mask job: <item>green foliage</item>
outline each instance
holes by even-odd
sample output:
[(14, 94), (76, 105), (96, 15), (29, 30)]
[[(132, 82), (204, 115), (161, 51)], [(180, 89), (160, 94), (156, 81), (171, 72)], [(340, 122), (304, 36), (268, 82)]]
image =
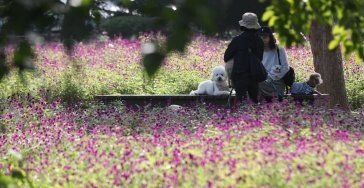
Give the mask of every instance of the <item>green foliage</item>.
[(160, 53), (153, 53), (145, 55), (143, 63), (146, 72), (149, 77), (153, 76), (159, 69), (161, 67), (161, 63), (157, 63), (160, 62), (164, 59), (164, 55)]
[(85, 92), (83, 89), (82, 78), (79, 74), (79, 72), (72, 70), (69, 71), (64, 73), (61, 80), (60, 94), (60, 96), (65, 102), (70, 103), (74, 103), (84, 98)]
[(21, 173), (18, 171), (14, 172), (16, 173), (11, 173), (15, 175), (7, 176), (0, 172), (0, 187), (4, 188), (21, 187), (23, 181), (23, 177)]
[(345, 0), (328, 0), (324, 1), (310, 0), (305, 1), (299, 0), (287, 0), (283, 1), (279, 0), (272, 0), (272, 4), (267, 9), (263, 16), (263, 21), (268, 21), (270, 26), (274, 27), (278, 31), (280, 40), (283, 43), (290, 45), (297, 43), (303, 43), (304, 39), (301, 35), (301, 33), (307, 34), (309, 32), (312, 21), (318, 21), (322, 23), (328, 24), (333, 27), (332, 33), (334, 37), (332, 41), (328, 45), (328, 49), (335, 49), (341, 43), (345, 54), (350, 54), (354, 52), (362, 59), (364, 59), (364, 1), (360, 0), (353, 0), (349, 1)]
[[(70, 3), (65, 5), (57, 1), (37, 1), (37, 3), (29, 3), (25, 1), (5, 0), (0, 2), (1, 11), (0, 19), (5, 20), (0, 32), (0, 53), (4, 54), (4, 47), (11, 42), (21, 46), (18, 57), (22, 58), (13, 64), (22, 70), (26, 68), (30, 68), (28, 59), (32, 56), (31, 49), (29, 44), (33, 43), (31, 37), (25, 37), (32, 32), (42, 37), (51, 31), (52, 27), (60, 25), (62, 40), (68, 50), (72, 50), (74, 43), (88, 38), (99, 21), (102, 1), (96, 0), (83, 0), (78, 6)], [(281, 41), (290, 45), (294, 43), (302, 43), (304, 39), (300, 36), (300, 32), (307, 33), (310, 27), (310, 21), (317, 20), (332, 25), (334, 38), (329, 45), (330, 50), (342, 43), (346, 54), (356, 51), (363, 60), (364, 54), (363, 37), (364, 19), (363, 12), (364, 2), (360, 0), (319, 1), (309, 0), (305, 1), (295, 0), (272, 0), (272, 4), (263, 16), (263, 21), (269, 21), (269, 25), (274, 26), (279, 33)], [(166, 42), (162, 42), (162, 48), (154, 53), (145, 55), (144, 60), (148, 74), (153, 75), (160, 68), (165, 57), (170, 53), (176, 51), (183, 52), (193, 33), (197, 29), (207, 34), (213, 34), (222, 29), (227, 20), (234, 20), (228, 15), (222, 16), (221, 12), (239, 7), (235, 1), (213, 1), (203, 0), (199, 1), (189, 0), (176, 2), (176, 9), (169, 6), (170, 1), (139, 0), (133, 1), (129, 0), (117, 1), (117, 4), (139, 13), (153, 17), (157, 20), (157, 28), (169, 28)], [(134, 18), (127, 17), (119, 24), (109, 23), (115, 27), (103, 26), (110, 29), (109, 33), (113, 35), (116, 29), (126, 35), (137, 33), (130, 26)], [(4, 58), (0, 58), (0, 79), (8, 72), (9, 66), (5, 63)], [(134, 29), (144, 31), (147, 25), (148, 31), (152, 26), (148, 24), (138, 24), (142, 21), (134, 21)], [(255, 11), (252, 9), (242, 9), (239, 14), (245, 11)], [(234, 19), (240, 19), (240, 17), (234, 14)], [(239, 11), (226, 11), (230, 13)], [(122, 28), (115, 29), (118, 25)]]
[[(51, 32), (52, 27), (57, 26), (61, 26), (61, 36), (63, 43), (68, 50), (68, 54), (72, 54), (73, 46), (77, 41), (81, 41), (88, 38), (91, 34), (93, 30), (93, 24), (99, 23), (100, 15), (100, 8), (99, 6), (102, 1), (96, 0), (83, 0), (78, 4), (68, 0), (66, 5), (58, 1), (37, 1), (37, 3), (31, 3), (27, 1), (8, 0), (0, 1), (1, 12), (0, 18), (4, 23), (0, 31), (0, 54), (5, 54), (3, 49), (11, 43), (20, 46), (18, 54), (13, 61), (14, 65), (22, 70), (29, 67), (27, 59), (32, 58), (32, 48), (30, 48), (30, 43), (34, 42), (34, 37), (26, 37), (32, 34), (42, 37), (47, 33)], [(129, 0), (123, 0), (118, 3), (125, 7), (136, 5), (135, 10), (149, 16), (154, 17), (158, 20), (158, 24), (159, 28), (170, 28), (167, 37), (167, 42), (162, 44), (164, 50), (159, 51), (152, 54), (146, 54), (144, 63), (149, 75), (153, 75), (161, 66), (163, 60), (167, 54), (176, 51), (182, 52), (191, 38), (193, 27), (203, 31), (207, 34), (213, 34), (216, 30), (216, 26), (212, 20), (215, 16), (215, 12), (213, 7), (209, 0), (203, 0), (199, 1), (191, 0), (181, 1), (177, 3), (177, 8), (175, 9), (168, 5), (169, 1), (162, 1), (148, 0), (133, 2)], [(9, 66), (5, 64), (3, 58), (0, 58), (0, 65), (3, 69), (0, 72), (0, 79), (6, 74)], [(122, 25), (124, 32), (129, 28), (130, 24), (125, 20), (126, 25)], [(19, 40), (13, 40), (13, 36), (21, 38)]]
[(350, 78), (346, 83), (347, 92), (348, 94), (348, 98), (353, 109), (360, 108), (363, 106), (364, 102), (364, 79), (358, 79), (354, 77), (355, 78)]
[(14, 62), (15, 64), (21, 71), (27, 69), (31, 69), (32, 67), (31, 62), (32, 64), (32, 60), (35, 56), (34, 53), (33, 53), (30, 45), (29, 42), (25, 41), (22, 41), (19, 45), (17, 50), (15, 51), (14, 56)]
[(134, 35), (137, 35), (142, 32), (152, 31), (156, 31), (160, 29), (156, 26), (157, 19), (148, 17), (136, 16), (120, 16), (116, 17), (112, 17), (101, 21), (100, 27), (101, 29), (106, 31), (108, 35), (108, 36), (113, 37), (117, 36), (130, 37)]
[[(22, 71), (26, 69), (32, 68), (31, 64), (34, 57), (31, 43), (36, 43), (36, 37), (42, 37), (51, 32), (51, 28), (60, 24), (61, 26), (61, 34), (62, 40), (68, 50), (71, 50), (74, 43), (76, 41), (84, 40), (90, 36), (92, 29), (91, 24), (93, 19), (90, 14), (90, 10), (93, 4), (93, 0), (82, 0), (80, 4), (76, 5), (69, 3), (65, 5), (59, 1), (30, 1), (4, 0), (0, 2), (1, 12), (0, 19), (3, 23), (0, 30), (0, 54), (5, 54), (4, 51), (9, 44), (17, 46), (17, 50), (12, 61), (14, 66), (18, 68)], [(3, 78), (4, 75), (8, 73), (9, 65), (6, 64), (4, 59), (1, 55), (0, 62), (0, 78)], [(64, 17), (64, 19), (59, 18)]]
[(9, 165), (13, 167), (9, 174), (10, 175), (5, 175), (1, 170), (0, 173), (0, 187), (3, 188), (23, 187), (27, 187), (34, 188), (33, 183), (30, 178), (29, 178), (27, 173), (23, 168), (23, 162), (24, 158), (21, 153), (18, 152), (11, 149), (10, 148), (7, 155), (3, 156), (3, 160), (5, 160)]
[(71, 50), (73, 46), (76, 41), (82, 41), (82, 40), (87, 38), (91, 35), (93, 27), (92, 24), (91, 26), (93, 20), (90, 14), (91, 4), (94, 1), (90, 0), (82, 0), (82, 4), (81, 5), (76, 7), (72, 6), (69, 7), (69, 9), (65, 15), (62, 24), (61, 36), (65, 45), (67, 49)]
[(8, 67), (6, 64), (6, 57), (4, 53), (0, 51), (0, 80), (9, 72), (9, 68)]

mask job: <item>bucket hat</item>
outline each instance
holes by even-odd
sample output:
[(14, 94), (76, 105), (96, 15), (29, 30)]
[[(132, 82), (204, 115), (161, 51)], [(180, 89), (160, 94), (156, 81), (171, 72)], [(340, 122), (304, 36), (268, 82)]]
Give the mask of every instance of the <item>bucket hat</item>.
[(256, 14), (249, 12), (242, 14), (242, 18), (239, 22), (239, 25), (245, 27), (249, 29), (260, 29), (261, 27), (259, 23), (258, 24), (258, 19)]

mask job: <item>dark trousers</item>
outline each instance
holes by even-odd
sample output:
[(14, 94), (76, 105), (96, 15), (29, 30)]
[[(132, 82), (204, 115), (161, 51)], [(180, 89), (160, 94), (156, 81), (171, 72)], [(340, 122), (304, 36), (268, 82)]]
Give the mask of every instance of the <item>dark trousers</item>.
[(254, 103), (258, 103), (259, 86), (258, 83), (248, 83), (250, 84), (239, 85), (239, 86), (235, 88), (236, 94), (236, 98), (239, 103), (240, 103), (247, 99), (247, 92), (249, 96), (249, 97)]

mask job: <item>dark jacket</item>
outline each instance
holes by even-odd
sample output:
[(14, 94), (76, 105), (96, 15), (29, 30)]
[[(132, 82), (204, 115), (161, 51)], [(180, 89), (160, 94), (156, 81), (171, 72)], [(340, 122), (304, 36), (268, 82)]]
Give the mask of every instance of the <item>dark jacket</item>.
[[(232, 80), (233, 82), (237, 81), (249, 83), (254, 82), (251, 76), (250, 71), (249, 57), (249, 53), (248, 49), (250, 48), (255, 55), (261, 60), (263, 59), (264, 45), (262, 40), (256, 32), (246, 31), (233, 38), (231, 42), (225, 52), (224, 57), (224, 61), (226, 62), (233, 58), (234, 58), (234, 66), (232, 74)], [(238, 87), (237, 85), (234, 86)]]

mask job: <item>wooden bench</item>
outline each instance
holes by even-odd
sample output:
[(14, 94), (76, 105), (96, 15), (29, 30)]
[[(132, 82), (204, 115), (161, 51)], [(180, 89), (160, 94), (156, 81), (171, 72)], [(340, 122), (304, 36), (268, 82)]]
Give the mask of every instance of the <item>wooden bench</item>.
[[(198, 96), (190, 95), (182, 95), (184, 94), (178, 95), (137, 95), (119, 94), (117, 95), (99, 95), (95, 96), (95, 100), (106, 102), (104, 103), (109, 103), (113, 101), (121, 101), (127, 105), (140, 105), (138, 106), (150, 105), (167, 106), (173, 104), (185, 106), (188, 105), (203, 104), (201, 103), (216, 105), (227, 105), (228, 100), (228, 96), (219, 96), (197, 95)], [(320, 95), (294, 95), (296, 96), (289, 95), (285, 96), (288, 100), (293, 101), (314, 101), (313, 104), (321, 106), (322, 105), (326, 105), (328, 100), (328, 94)], [(232, 95), (230, 101), (232, 105), (234, 101), (236, 96)]]
[(298, 94), (293, 95), (289, 94), (285, 96), (287, 97), (289, 101), (297, 102), (301, 103), (306, 102), (315, 106), (328, 106), (329, 102), (329, 94), (325, 94), (319, 95), (316, 94), (312, 95), (296, 95)]

